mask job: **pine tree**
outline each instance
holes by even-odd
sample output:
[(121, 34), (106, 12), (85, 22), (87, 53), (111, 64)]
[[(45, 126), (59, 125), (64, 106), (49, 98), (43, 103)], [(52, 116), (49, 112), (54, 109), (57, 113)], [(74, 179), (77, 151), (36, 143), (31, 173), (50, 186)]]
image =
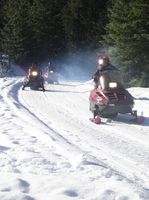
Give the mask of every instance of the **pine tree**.
[(47, 5), (44, 4), (47, 3), (43, 0), (34, 0), (33, 4), (31, 8), (30, 15), (30, 23), (32, 31), (32, 53), (34, 58), (38, 58), (45, 54), (46, 50), (46, 45), (47, 39), (48, 27), (46, 23), (47, 17), (49, 20), (47, 10)]
[(4, 24), (3, 22), (4, 18), (4, 10), (3, 12), (4, 8), (3, 10), (4, 6), (4, 1), (6, 0), (1, 0), (0, 3), (0, 53), (2, 50), (2, 41), (1, 32), (3, 28)]
[(1, 31), (2, 41), (2, 49), (4, 53), (8, 54), (10, 58), (14, 59), (17, 61), (19, 61), (26, 57), (28, 53), (29, 49), (28, 50), (29, 40), (28, 42), (29, 34), (29, 30), (28, 21), (29, 21), (28, 17), (28, 13), (30, 6), (28, 2), (28, 0), (17, 0), (19, 1), (8, 0), (5, 5), (4, 8), (4, 25)]
[[(107, 44), (113, 47), (112, 55), (116, 58), (117, 64), (120, 64), (122, 66), (122, 70), (126, 75), (126, 77), (132, 79), (132, 77), (142, 80), (142, 85), (146, 85), (146, 81), (142, 79), (142, 78), (149, 68), (149, 31), (148, 33), (149, 27), (149, 19), (148, 15), (149, 7), (145, 0), (121, 0), (117, 1), (113, 1), (112, 8), (109, 9), (109, 23), (106, 28), (107, 34), (104, 38)], [(149, 78), (143, 78), (148, 79)]]
[(50, 49), (52, 49), (53, 55), (55, 57), (56, 57), (61, 54), (64, 54), (65, 52), (66, 46), (65, 35), (62, 22), (62, 11), (64, 7), (68, 1), (69, 0), (60, 0), (62, 1), (56, 0), (51, 0), (50, 5), (51, 5), (50, 14), (50, 26), (51, 30), (50, 34), (52, 39), (49, 44), (50, 45)]
[(56, 0), (34, 0), (31, 10), (30, 16), (31, 18), (32, 35), (33, 43), (33, 52), (34, 56), (38, 59), (43, 59), (48, 57), (53, 56), (59, 52), (60, 51), (62, 51), (62, 47), (64, 47), (64, 38), (63, 29), (61, 21), (61, 12), (62, 8), (65, 3), (66, 0), (64, 1), (59, 2)]
[(106, 21), (106, 5), (107, 1), (99, 0), (87, 0), (89, 1), (81, 0), (69, 0), (63, 11), (62, 20), (63, 18), (63, 24), (65, 32), (67, 43), (68, 49), (72, 50), (74, 49), (79, 50), (77, 49), (89, 48), (89, 49), (98, 47), (97, 46), (97, 41), (101, 40), (101, 36), (105, 33), (104, 28)]

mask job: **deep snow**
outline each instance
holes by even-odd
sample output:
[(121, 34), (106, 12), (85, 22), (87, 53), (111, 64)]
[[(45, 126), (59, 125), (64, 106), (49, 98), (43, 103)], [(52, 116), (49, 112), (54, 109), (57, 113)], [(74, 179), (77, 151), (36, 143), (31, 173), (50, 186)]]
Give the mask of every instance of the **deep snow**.
[(130, 88), (129, 90), (135, 98), (135, 108), (146, 117), (143, 125), (130, 124), (126, 117), (121, 121), (111, 122), (104, 124), (96, 125), (88, 120), (92, 115), (89, 110), (89, 92), (93, 87), (92, 81), (82, 82), (68, 82), (62, 81), (60, 85), (46, 85), (47, 92), (33, 91), (28, 89), (21, 91), (23, 77), (8, 77), (6, 78), (0, 78), (0, 172), (0, 200), (103, 200), (149, 200), (149, 88)]

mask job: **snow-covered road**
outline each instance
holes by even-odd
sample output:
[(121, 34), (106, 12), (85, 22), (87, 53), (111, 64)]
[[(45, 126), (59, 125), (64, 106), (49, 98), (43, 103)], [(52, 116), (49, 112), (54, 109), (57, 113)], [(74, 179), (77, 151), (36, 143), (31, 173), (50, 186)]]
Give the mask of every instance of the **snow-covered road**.
[(89, 120), (92, 115), (89, 110), (89, 92), (93, 86), (92, 81), (84, 82), (63, 82), (59, 85), (46, 85), (46, 92), (34, 91), (29, 90), (23, 91), (21, 89), (23, 77), (15, 77), (13, 78), (0, 78), (0, 89), (1, 93), (0, 98), (0, 172), (1, 176), (0, 187), (0, 199), (5, 200), (65, 200), (74, 198), (80, 200), (149, 200), (149, 88), (130, 88), (129, 90), (135, 98), (135, 108), (140, 114), (142, 110), (145, 117), (145, 121), (143, 125), (130, 124), (125, 117), (122, 121), (112, 122), (108, 122), (98, 125), (93, 124)]

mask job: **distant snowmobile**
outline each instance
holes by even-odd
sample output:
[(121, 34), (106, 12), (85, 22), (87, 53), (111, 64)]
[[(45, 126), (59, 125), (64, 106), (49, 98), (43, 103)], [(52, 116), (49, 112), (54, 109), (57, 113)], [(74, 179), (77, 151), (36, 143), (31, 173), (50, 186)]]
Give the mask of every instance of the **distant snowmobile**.
[(46, 82), (47, 81), (49, 83), (53, 84), (57, 83), (56, 84), (60, 83), (58, 81), (58, 75), (55, 71), (54, 73), (54, 70), (49, 70), (51, 71), (46, 71), (43, 75), (43, 76)]
[(118, 70), (109, 70), (101, 72), (101, 75), (99, 79), (99, 87), (92, 90), (90, 93), (89, 102), (90, 100), (90, 110), (93, 114), (93, 119), (97, 116), (108, 118), (113, 118), (117, 116), (120, 113), (124, 114), (129, 113), (133, 116), (137, 118), (137, 112), (132, 110), (134, 106), (134, 99), (132, 95), (123, 87)]
[(23, 89), (24, 91), (25, 87), (30, 87), (30, 89), (35, 90), (40, 90), (45, 91), (44, 84), (44, 79), (40, 73), (39, 75), (39, 71), (35, 70), (31, 71), (31, 74), (29, 75), (24, 79), (22, 91)]

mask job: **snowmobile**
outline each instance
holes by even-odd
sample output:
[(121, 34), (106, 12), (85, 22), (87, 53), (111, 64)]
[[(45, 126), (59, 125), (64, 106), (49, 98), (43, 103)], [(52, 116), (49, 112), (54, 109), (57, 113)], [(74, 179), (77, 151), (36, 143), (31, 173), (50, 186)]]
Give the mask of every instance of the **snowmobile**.
[(93, 119), (97, 116), (99, 116), (105, 118), (116, 118), (119, 113), (124, 114), (129, 113), (136, 118), (137, 116), (137, 112), (133, 111), (134, 103), (134, 99), (132, 95), (125, 89), (122, 83), (120, 75), (118, 70), (108, 70), (101, 72), (101, 74), (99, 80), (99, 84), (98, 88), (93, 89), (90, 93), (89, 99), (90, 103), (90, 110), (93, 114)]
[(51, 84), (56, 84), (54, 83), (58, 84), (59, 83), (58, 80), (58, 75), (55, 71), (54, 73), (54, 70), (52, 70), (45, 72), (43, 75), (43, 76), (45, 80), (46, 81)]
[(44, 84), (44, 79), (41, 74), (40, 74), (38, 70), (33, 70), (30, 75), (29, 75), (24, 79), (22, 91), (23, 89), (24, 91), (25, 87), (30, 87), (30, 89), (35, 90), (40, 90), (45, 91)]

